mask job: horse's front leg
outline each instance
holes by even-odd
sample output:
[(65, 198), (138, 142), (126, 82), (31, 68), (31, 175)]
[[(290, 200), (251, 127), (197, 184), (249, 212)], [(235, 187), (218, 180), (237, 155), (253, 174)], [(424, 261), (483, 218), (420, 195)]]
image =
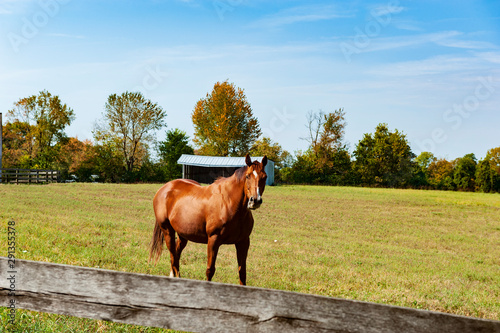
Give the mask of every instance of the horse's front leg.
[(214, 235), (209, 237), (207, 247), (207, 269), (206, 271), (207, 281), (211, 281), (212, 278), (215, 273), (216, 267), (215, 269), (215, 264), (219, 248), (221, 244), (220, 243), (217, 235)]
[(246, 285), (246, 261), (250, 244), (250, 239), (248, 238), (236, 244), (235, 244), (237, 255), (238, 266), (239, 278), (240, 285)]

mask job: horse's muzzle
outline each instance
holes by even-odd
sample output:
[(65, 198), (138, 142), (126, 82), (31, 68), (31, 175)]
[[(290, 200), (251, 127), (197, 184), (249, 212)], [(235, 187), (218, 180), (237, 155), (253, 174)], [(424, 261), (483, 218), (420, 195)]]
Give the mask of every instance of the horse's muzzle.
[(255, 209), (259, 208), (263, 201), (261, 196), (256, 197), (258, 198), (250, 197), (250, 198), (248, 202), (248, 208), (251, 209)]

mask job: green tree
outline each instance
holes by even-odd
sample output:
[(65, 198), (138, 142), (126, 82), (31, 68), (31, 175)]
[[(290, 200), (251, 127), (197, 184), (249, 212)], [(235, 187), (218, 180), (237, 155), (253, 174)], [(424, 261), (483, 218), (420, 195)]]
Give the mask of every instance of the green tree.
[(62, 103), (59, 97), (44, 90), (37, 95), (33, 95), (29, 97), (21, 99), (14, 103), (14, 108), (8, 111), (8, 116), (15, 122), (22, 122), (30, 125), (25, 136), (26, 140), (26, 153), (30, 156), (31, 160), (30, 167), (51, 168), (56, 156), (55, 145), (66, 138), (65, 129), (75, 118), (74, 111), (65, 104)]
[(483, 192), (500, 192), (500, 147), (496, 148), (490, 149), (487, 153), (486, 157), (477, 164), (475, 177), (476, 187), (479, 190)]
[(317, 113), (309, 112), (307, 116), (307, 125), (309, 136), (307, 139), (313, 152), (318, 158), (327, 157), (329, 153), (345, 148), (345, 144), (343, 142), (346, 124), (345, 119), (345, 113), (343, 108), (339, 108), (339, 109), (329, 113), (325, 113), (321, 110)]
[(487, 157), (484, 159), (479, 161), (476, 168), (476, 172), (475, 176), (476, 184), (477, 189), (482, 192), (490, 192), (494, 191), (494, 172), (491, 166), (491, 159)]
[(490, 160), (490, 164), (493, 171), (492, 179), (493, 183), (493, 191), (500, 192), (500, 147), (490, 149), (487, 153), (487, 156)]
[(250, 151), (253, 156), (267, 156), (268, 159), (274, 162), (276, 168), (280, 169), (285, 166), (286, 162), (289, 158), (290, 153), (283, 149), (279, 143), (273, 141), (268, 137), (262, 137), (254, 142)]
[(192, 119), (195, 131), (193, 141), (199, 149), (199, 153), (204, 155), (225, 156), (244, 156), (250, 149), (255, 140), (260, 136), (261, 132), (257, 118), (253, 116), (251, 107), (244, 93), (243, 89), (237, 87), (232, 83), (225, 81), (216, 83), (211, 93), (197, 102), (192, 114)]
[(291, 165), (291, 154), (287, 151), (282, 148), (277, 142), (273, 142), (270, 137), (262, 137), (253, 144), (250, 152), (252, 156), (267, 156), (268, 159), (274, 162), (275, 178), (275, 182), (279, 182), (283, 180), (282, 175), (282, 170), (286, 168), (287, 170)]
[(429, 165), (436, 160), (436, 157), (430, 152), (421, 152), (421, 154), (416, 157), (415, 161), (422, 171), (426, 172), (427, 174)]
[(430, 152), (421, 152), (415, 159), (414, 161), (416, 165), (413, 176), (412, 183), (413, 186), (420, 187), (429, 185), (429, 180), (430, 174), (428, 169), (430, 164), (436, 160), (436, 157)]
[(500, 174), (500, 147), (496, 147), (498, 148), (493, 148), (489, 150), (488, 149), (487, 155), (490, 159), (493, 170), (498, 174)]
[(365, 134), (362, 140), (360, 140), (354, 152), (356, 158), (354, 166), (362, 182), (371, 185), (379, 185), (393, 187), (407, 186), (410, 183), (415, 165), (413, 160), (415, 156), (412, 151), (405, 135), (397, 130), (390, 132), (386, 124), (379, 124), (374, 134)]
[(309, 148), (305, 152), (297, 154), (297, 158), (290, 175), (295, 182), (302, 183), (316, 183), (336, 185), (348, 184), (351, 173), (351, 160), (346, 145), (343, 141), (346, 123), (344, 110), (341, 108), (332, 112), (326, 113), (320, 110), (318, 113), (309, 112), (307, 116), (307, 122), (308, 136), (306, 139), (309, 144)]
[(91, 162), (95, 171), (99, 176), (99, 181), (116, 183), (124, 180), (126, 170), (123, 161), (123, 156), (120, 150), (110, 141), (106, 141), (94, 146), (95, 153)]
[(453, 190), (455, 187), (453, 180), (453, 175), (454, 167), (453, 163), (444, 159), (438, 159), (431, 162), (428, 167), (429, 175), (429, 181), (430, 185), (437, 189), (444, 190)]
[(114, 94), (110, 95), (105, 105), (105, 110), (102, 123), (94, 128), (94, 137), (96, 141), (103, 144), (108, 148), (117, 148), (121, 150), (121, 154), (128, 173), (131, 173), (135, 167), (140, 167), (141, 157), (147, 156), (148, 142), (154, 141), (154, 136), (153, 131), (161, 129), (165, 124), (164, 119), (167, 113), (156, 103), (154, 103), (147, 99), (139, 92), (125, 92), (120, 95)]
[(465, 155), (464, 157), (458, 159), (455, 166), (453, 176), (453, 181), (457, 189), (462, 190), (469, 191), (473, 191), (475, 186), (476, 162), (477, 161), (473, 153)]
[(159, 156), (162, 162), (165, 166), (165, 176), (167, 180), (181, 178), (182, 174), (182, 166), (176, 163), (182, 154), (194, 154), (194, 150), (189, 144), (189, 138), (183, 130), (176, 129), (167, 131), (165, 141), (160, 141), (158, 146)]

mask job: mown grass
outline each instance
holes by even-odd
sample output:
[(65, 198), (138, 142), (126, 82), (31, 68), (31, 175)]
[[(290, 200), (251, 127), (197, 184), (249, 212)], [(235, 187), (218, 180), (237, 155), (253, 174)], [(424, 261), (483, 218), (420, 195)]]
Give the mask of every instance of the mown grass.
[[(256, 223), (252, 235), (248, 263), (248, 285), (404, 306), (498, 320), (500, 313), (500, 195), (494, 194), (338, 187), (300, 186), (266, 187), (263, 206), (254, 213)], [(18, 258), (159, 275), (169, 275), (168, 258), (166, 252), (157, 266), (148, 263), (148, 247), (153, 225), (152, 197), (160, 185), (156, 184), (122, 185), (112, 184), (53, 184), (40, 186), (0, 186), (0, 220), (4, 231), (0, 236), (0, 255), (7, 256), (6, 226), (9, 219), (16, 221)], [(163, 330), (17, 310), (17, 332), (159, 332)], [(206, 265), (206, 245), (189, 243), (181, 260), (181, 273), (184, 278), (204, 280)], [(223, 246), (219, 253), (214, 281), (237, 284), (238, 280), (234, 246)], [(0, 313), (5, 324), (7, 310), (3, 308)]]

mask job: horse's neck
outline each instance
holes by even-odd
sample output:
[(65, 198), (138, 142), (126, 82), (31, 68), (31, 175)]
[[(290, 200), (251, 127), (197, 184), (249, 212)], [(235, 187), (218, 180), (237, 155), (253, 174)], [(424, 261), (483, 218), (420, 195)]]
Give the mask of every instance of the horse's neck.
[(239, 210), (239, 206), (246, 206), (248, 198), (246, 198), (245, 189), (245, 180), (239, 180), (235, 174), (225, 180), (222, 185), (225, 192), (225, 196), (229, 199), (231, 205), (234, 210)]

